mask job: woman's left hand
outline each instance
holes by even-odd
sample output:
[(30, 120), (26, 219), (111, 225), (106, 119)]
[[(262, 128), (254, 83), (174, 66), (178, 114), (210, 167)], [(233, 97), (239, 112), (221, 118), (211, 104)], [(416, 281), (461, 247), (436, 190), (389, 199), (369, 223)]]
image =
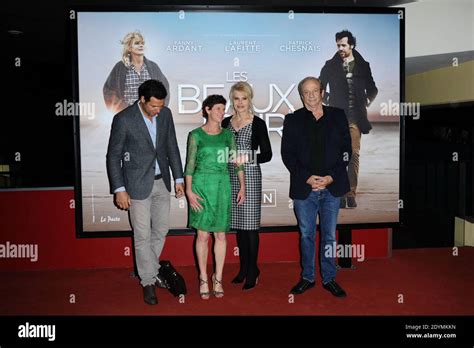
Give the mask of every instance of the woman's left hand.
[(246, 194), (245, 187), (241, 187), (237, 195), (237, 205), (242, 205), (244, 202), (246, 198)]
[(236, 158), (235, 163), (234, 161), (235, 166), (239, 166), (244, 164), (248, 162), (249, 161), (248, 156), (248, 154), (239, 154)]

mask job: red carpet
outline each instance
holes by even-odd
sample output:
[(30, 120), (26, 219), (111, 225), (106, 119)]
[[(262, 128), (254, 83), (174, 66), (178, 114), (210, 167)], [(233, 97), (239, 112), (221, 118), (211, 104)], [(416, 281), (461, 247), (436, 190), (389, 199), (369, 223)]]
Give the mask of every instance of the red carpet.
[(297, 315), (474, 315), (474, 248), (465, 247), (459, 249), (459, 256), (452, 256), (452, 248), (399, 250), (393, 252), (392, 258), (368, 260), (361, 263), (355, 262), (356, 270), (342, 269), (338, 274), (337, 281), (349, 293), (346, 299), (335, 298), (321, 287), (319, 274), (316, 287), (292, 299), (289, 295), (289, 290), (298, 281), (300, 269), (298, 263), (277, 263), (261, 264), (261, 278), (257, 287), (249, 292), (242, 292), (241, 286), (229, 284), (239, 265), (233, 264), (226, 265), (224, 272), (225, 297), (221, 299), (212, 298), (205, 302), (198, 297), (197, 273), (195, 267), (178, 267), (187, 282), (188, 293), (182, 302), (163, 289), (156, 290), (160, 303), (156, 306), (145, 305), (137, 279), (130, 277), (132, 269), (109, 269), (78, 271), (42, 271), (11, 273), (0, 273), (0, 315)]

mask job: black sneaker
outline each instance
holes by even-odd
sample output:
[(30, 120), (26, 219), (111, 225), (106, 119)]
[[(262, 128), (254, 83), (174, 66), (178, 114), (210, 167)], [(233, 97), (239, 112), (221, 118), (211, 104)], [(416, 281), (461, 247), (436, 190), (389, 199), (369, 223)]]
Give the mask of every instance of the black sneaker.
[(355, 208), (357, 207), (357, 203), (356, 202), (355, 197), (347, 197), (347, 207), (350, 208)]
[(291, 289), (290, 293), (293, 294), (301, 294), (305, 292), (307, 290), (314, 287), (315, 286), (315, 282), (314, 281), (312, 282), (303, 278), (301, 278), (299, 282)]
[(345, 297), (347, 296), (346, 292), (333, 280), (325, 284), (323, 284), (323, 288), (327, 290), (333, 295), (340, 298)]

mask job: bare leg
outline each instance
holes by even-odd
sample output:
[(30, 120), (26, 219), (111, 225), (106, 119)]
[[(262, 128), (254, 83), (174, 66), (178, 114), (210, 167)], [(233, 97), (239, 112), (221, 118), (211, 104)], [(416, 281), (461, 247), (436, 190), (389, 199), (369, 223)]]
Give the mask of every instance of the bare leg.
[(209, 293), (209, 289), (207, 281), (207, 269), (208, 249), (209, 233), (204, 231), (198, 230), (197, 233), (198, 233), (196, 243), (196, 251), (198, 262), (199, 269), (200, 275), (199, 273), (200, 285), (200, 293), (203, 294)]
[(217, 296), (220, 292), (222, 295), (218, 297), (224, 296), (223, 295), (222, 281), (223, 269), (225, 260), (226, 252), (226, 237), (224, 232), (214, 232), (215, 237), (214, 250), (216, 261), (216, 270), (214, 284), (214, 290)]

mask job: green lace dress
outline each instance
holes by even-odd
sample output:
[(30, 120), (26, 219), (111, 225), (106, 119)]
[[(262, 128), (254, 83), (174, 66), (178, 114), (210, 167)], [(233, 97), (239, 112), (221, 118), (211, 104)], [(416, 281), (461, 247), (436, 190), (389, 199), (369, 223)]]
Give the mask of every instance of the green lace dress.
[[(192, 176), (192, 191), (204, 199), (198, 202), (204, 207), (201, 211), (193, 211), (189, 206), (189, 218), (188, 227), (190, 227), (209, 232), (228, 232), (230, 227), (231, 211), (231, 186), (228, 168), (228, 159), (236, 150), (236, 144), (232, 132), (227, 129), (222, 129), (221, 133), (214, 135), (209, 135), (200, 127), (190, 132), (188, 137), (187, 158), (184, 176)], [(243, 166), (239, 166), (234, 168), (236, 172), (245, 170)]]

